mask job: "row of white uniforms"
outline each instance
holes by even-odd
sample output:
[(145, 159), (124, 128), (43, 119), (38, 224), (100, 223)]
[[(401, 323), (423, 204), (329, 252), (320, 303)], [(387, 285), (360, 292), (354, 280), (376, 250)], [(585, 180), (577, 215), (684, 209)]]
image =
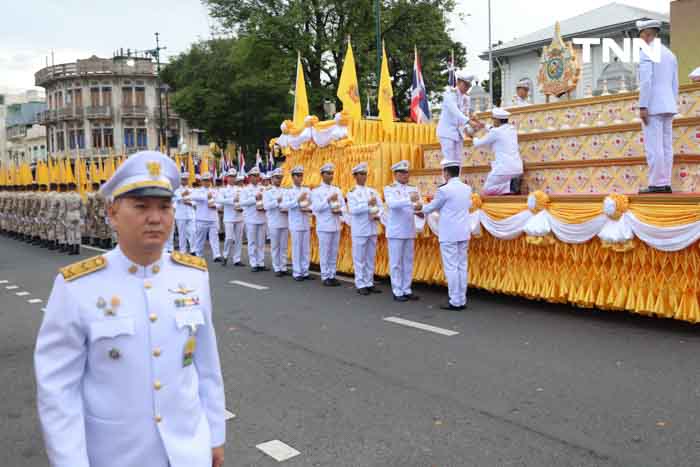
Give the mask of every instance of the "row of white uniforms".
[(678, 112), (677, 101), (679, 92), (678, 73), (678, 64), (675, 55), (665, 46), (661, 43), (661, 61), (656, 63), (642, 50), (640, 54), (639, 77), (639, 107), (647, 109), (649, 117), (647, 125), (643, 125), (643, 134), (646, 157), (649, 168), (648, 179), (648, 185), (658, 187), (671, 186), (673, 166), (673, 135), (672, 124), (674, 115)]
[[(38, 396), (37, 403), (51, 467), (212, 467), (211, 449), (225, 443), (225, 396), (212, 315), (209, 276), (202, 264), (193, 267), (180, 253), (163, 254), (157, 262), (146, 267), (133, 264), (118, 247), (104, 255), (82, 262), (83, 277), (57, 275), (38, 336), (34, 357)], [(186, 344), (192, 338), (196, 343), (193, 354), (188, 353)]]
[(494, 127), (490, 127), (486, 135), (482, 138), (474, 138), (473, 143), (473, 148), (487, 147), (491, 149), (495, 156), (494, 160), (491, 163), (491, 170), (487, 176), (482, 193), (485, 195), (501, 195), (510, 193), (510, 183), (512, 179), (523, 175), (523, 163), (519, 151), (517, 128), (513, 125), (509, 123)]
[(285, 189), (273, 185), (263, 193), (263, 204), (267, 219), (267, 227), (270, 240), (271, 258), (274, 272), (287, 272), (287, 255), (288, 249), (289, 227), (288, 211), (284, 206)]
[(228, 185), (222, 189), (220, 189), (215, 203), (223, 208), (223, 219), (225, 235), (224, 242), (223, 258), (227, 260), (231, 259), (236, 264), (241, 262), (244, 226), (244, 220), (243, 211), (239, 210), (240, 206), (240, 198), (243, 188), (238, 186)]
[(195, 204), (195, 254), (200, 257), (204, 256), (204, 251), (205, 245), (208, 240), (212, 253), (213, 258), (216, 259), (221, 257), (219, 240), (218, 236), (219, 230), (219, 222), (218, 211), (216, 203), (218, 189), (215, 186), (197, 188), (191, 193), (190, 198)]
[(453, 177), (436, 191), (433, 201), (423, 207), (423, 212), (427, 215), (435, 211), (439, 212), (438, 234), (444, 271), (448, 285), (449, 301), (452, 306), (461, 307), (466, 305), (466, 298), (468, 278), (468, 245), (471, 234), (470, 229), (469, 211), (471, 207), (471, 200), (472, 192), (471, 187), (462, 182), (458, 177)]
[(380, 195), (372, 188), (365, 186), (357, 185), (347, 194), (347, 202), (350, 219), (352, 242), (352, 253), (355, 275), (355, 284), (357, 289), (370, 288), (374, 286), (374, 279), (378, 226), (370, 211), (371, 207), (369, 203), (371, 198), (376, 198), (376, 205), (380, 213), (383, 209), (383, 204)]
[(292, 262), (292, 272), (294, 278), (309, 278), (310, 253), (310, 211), (304, 210), (300, 204), (299, 199), (304, 193), (309, 201), (311, 201), (311, 190), (305, 186), (294, 186), (285, 190), (282, 207), (288, 211), (288, 226), (291, 238)]
[(388, 244), (390, 275), (392, 291), (395, 297), (412, 296), (412, 281), (414, 261), (414, 246), (416, 235), (416, 228), (414, 204), (411, 200), (411, 192), (420, 195), (416, 187), (408, 184), (402, 184), (397, 181), (383, 189), (387, 215), (386, 216), (385, 231)]
[(327, 280), (334, 279), (336, 275), (337, 260), (341, 229), (342, 225), (341, 214), (334, 213), (331, 207), (330, 197), (336, 193), (340, 212), (345, 211), (345, 200), (342, 191), (336, 186), (323, 183), (311, 191), (312, 210), (316, 218), (316, 231), (319, 242), (319, 258), (321, 274), (321, 280)]
[(437, 136), (439, 140), (444, 159), (457, 162), (462, 163), (464, 151), (464, 131), (469, 121), (470, 109), (470, 97), (461, 93), (457, 88), (450, 87), (443, 94), (443, 99), (440, 117), (437, 128)]
[[(264, 252), (266, 236), (266, 225), (267, 219), (264, 210), (258, 209), (258, 201), (256, 198), (257, 194), (262, 195), (266, 188), (261, 185), (248, 184), (242, 191), (240, 197), (240, 206), (244, 209), (243, 213), (246, 231), (246, 235), (248, 244), (248, 254), (250, 266), (254, 268), (260, 268), (264, 267)], [(260, 202), (262, 205), (262, 197)]]
[[(184, 252), (195, 253), (195, 209), (194, 205), (188, 204), (184, 201), (190, 200), (190, 195), (195, 188), (181, 186), (175, 190), (173, 199), (175, 211), (175, 226), (177, 229), (178, 235), (179, 251)], [(175, 229), (174, 228), (169, 241), (169, 246), (165, 249), (172, 251), (173, 238)]]

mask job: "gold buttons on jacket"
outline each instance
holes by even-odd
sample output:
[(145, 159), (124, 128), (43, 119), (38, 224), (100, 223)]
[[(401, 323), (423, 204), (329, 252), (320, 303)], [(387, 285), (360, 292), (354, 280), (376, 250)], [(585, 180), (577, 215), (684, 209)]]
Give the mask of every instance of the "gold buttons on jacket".
[(161, 381), (157, 380), (154, 383), (154, 389), (156, 390), (160, 390), (162, 387)]
[(138, 267), (135, 265), (133, 265), (128, 268), (129, 273), (134, 274), (138, 271)]
[(161, 354), (162, 353), (160, 348), (155, 348), (152, 353), (154, 357), (159, 357)]
[(160, 415), (156, 415), (158, 416), (154, 416), (156, 417), (154, 418), (156, 423), (160, 423), (162, 421), (162, 417)]
[(157, 320), (158, 318), (156, 314), (155, 313), (151, 313), (149, 316), (149, 320), (152, 322), (158, 321)]
[(145, 281), (144, 284), (144, 288), (147, 289), (151, 289), (152, 287), (152, 283), (149, 281)]
[(154, 265), (152, 269), (152, 271), (155, 275), (156, 274), (160, 271), (160, 266), (158, 265)]

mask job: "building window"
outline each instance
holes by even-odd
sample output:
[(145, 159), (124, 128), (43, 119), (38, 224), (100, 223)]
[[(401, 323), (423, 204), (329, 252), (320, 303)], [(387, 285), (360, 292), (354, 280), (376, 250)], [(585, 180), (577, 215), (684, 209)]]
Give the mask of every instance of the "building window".
[(93, 128), (92, 131), (92, 143), (94, 148), (98, 148), (98, 149), (103, 147), (102, 140), (102, 129), (100, 128)]
[(82, 90), (80, 89), (76, 89), (73, 91), (75, 106), (77, 109), (81, 109), (83, 107), (82, 98)]
[(94, 107), (99, 107), (100, 105), (100, 89), (98, 88), (94, 88), (94, 87), (90, 89), (90, 98), (91, 106)]
[(137, 131), (137, 145), (139, 148), (143, 148), (147, 147), (147, 129), (145, 128), (138, 128)]
[(56, 95), (56, 102), (57, 108), (61, 109), (64, 105), (63, 100), (63, 94), (60, 90)]
[(57, 149), (59, 151), (65, 151), (65, 145), (64, 134), (61, 130), (56, 133), (56, 137)]
[(146, 103), (145, 102), (145, 88), (143, 87), (136, 87), (135, 90), (135, 105), (138, 106), (145, 107)]
[(114, 142), (113, 129), (111, 128), (104, 128), (103, 132), (104, 138), (104, 147), (109, 148), (115, 147), (114, 146)]
[(69, 149), (73, 150), (76, 149), (77, 145), (76, 131), (74, 130), (70, 130), (69, 133)]
[(102, 105), (105, 106), (111, 106), (112, 102), (112, 91), (111, 87), (103, 87), (102, 90)]
[(197, 144), (200, 146), (208, 145), (209, 143), (208, 137), (207, 137), (206, 133), (202, 132), (198, 132), (197, 135)]
[(124, 146), (128, 148), (134, 147), (134, 129), (132, 128), (125, 128), (124, 131)]
[(132, 88), (130, 87), (123, 87), (122, 90), (122, 106), (126, 107), (130, 107), (133, 106), (133, 99)]

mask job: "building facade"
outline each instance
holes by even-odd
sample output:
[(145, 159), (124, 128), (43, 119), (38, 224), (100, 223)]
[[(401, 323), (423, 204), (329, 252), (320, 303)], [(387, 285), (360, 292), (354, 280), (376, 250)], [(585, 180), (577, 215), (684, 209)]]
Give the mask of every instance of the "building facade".
[(0, 96), (0, 160), (4, 163), (11, 161), (19, 162), (21, 161), (32, 162), (46, 157), (46, 129), (38, 123), (38, 115), (47, 108), (44, 97), (36, 91), (28, 91), (21, 94)]
[[(516, 83), (522, 79), (530, 81), (530, 102), (534, 104), (544, 103), (547, 99), (540, 91), (537, 80), (542, 58), (542, 48), (550, 44), (555, 30), (555, 24), (499, 46), (492, 50), (494, 61), (501, 67), (502, 99), (500, 105), (509, 106), (514, 102)], [(669, 44), (670, 28), (668, 15), (617, 3), (612, 3), (578, 16), (560, 22), (562, 38), (567, 42), (573, 38), (612, 38), (622, 48), (624, 38), (635, 38), (639, 35), (635, 24), (637, 20), (656, 19), (663, 21), (661, 39), (665, 46)], [(602, 46), (592, 46), (591, 51), (591, 61), (587, 64), (582, 62), (582, 46), (574, 45), (581, 68), (581, 74), (576, 91), (570, 97), (576, 99), (608, 92), (613, 93), (623, 90), (634, 90), (638, 88), (638, 64), (622, 63), (612, 54), (610, 63), (603, 63)], [(488, 53), (484, 52), (478, 57), (488, 61)]]
[(166, 144), (171, 151), (184, 144), (194, 152), (205, 143), (201, 132), (189, 128), (170, 106), (167, 91), (164, 87), (159, 91), (156, 68), (151, 58), (129, 54), (116, 54), (112, 59), (93, 57), (73, 63), (55, 65), (41, 69), (35, 75), (36, 85), (46, 89), (47, 109), (40, 114), (39, 120), (47, 129), (46, 139), (49, 154), (63, 154), (87, 156), (114, 154), (129, 154), (140, 150), (157, 149)]

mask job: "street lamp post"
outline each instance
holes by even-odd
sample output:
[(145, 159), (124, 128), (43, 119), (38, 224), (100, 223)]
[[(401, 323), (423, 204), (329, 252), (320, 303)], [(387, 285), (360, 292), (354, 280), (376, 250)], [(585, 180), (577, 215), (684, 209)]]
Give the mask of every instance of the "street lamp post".
[(170, 88), (168, 84), (166, 83), (161, 85), (161, 89), (165, 92), (165, 131), (164, 136), (166, 149), (166, 153), (169, 157), (170, 153), (170, 149), (169, 145), (170, 133), (169, 110), (169, 92)]
[(489, 87), (490, 105), (493, 106), (493, 73), (492, 66), (493, 68), (492, 47), (492, 33), (491, 4), (491, 0), (488, 0), (488, 31), (489, 61)]

